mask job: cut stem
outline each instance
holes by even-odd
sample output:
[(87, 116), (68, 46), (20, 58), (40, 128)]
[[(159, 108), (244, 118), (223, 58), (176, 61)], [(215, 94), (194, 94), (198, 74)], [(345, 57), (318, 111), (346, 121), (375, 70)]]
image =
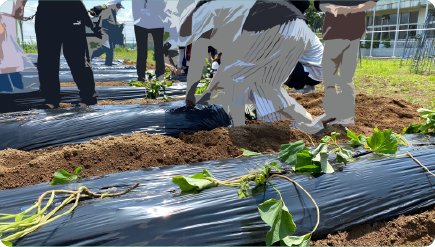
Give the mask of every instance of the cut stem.
[(435, 174), (432, 173), (427, 167), (423, 165), (416, 159), (407, 151), (407, 152), (406, 154), (410, 157), (418, 164), (422, 167), (430, 174), (433, 176), (435, 176)]
[(317, 222), (314, 228), (311, 232), (310, 235), (313, 233), (314, 233), (318, 226), (319, 225), (320, 215), (319, 209), (316, 203), (309, 193), (301, 186), (298, 183), (287, 177), (282, 175), (277, 175), (275, 174), (268, 178), (270, 179), (274, 177), (284, 178), (285, 179), (293, 183), (302, 190), (306, 193), (313, 202), (316, 208), (318, 217), (317, 218)]

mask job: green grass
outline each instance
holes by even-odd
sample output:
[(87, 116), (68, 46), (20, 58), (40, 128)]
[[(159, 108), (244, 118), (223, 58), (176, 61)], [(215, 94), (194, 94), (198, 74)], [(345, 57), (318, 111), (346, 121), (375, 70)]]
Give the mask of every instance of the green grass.
[[(129, 59), (131, 63), (132, 62), (136, 62), (137, 58), (137, 51), (135, 50), (130, 50), (122, 48), (117, 48), (116, 47), (114, 57), (115, 55), (115, 59)], [(25, 54), (33, 53), (37, 53), (37, 48), (36, 43), (32, 41), (33, 42), (24, 42), (21, 46)], [(155, 64), (154, 53), (154, 51), (150, 50), (149, 52), (148, 50), (148, 55), (147, 62), (151, 64)], [(106, 55), (104, 53), (101, 57), (105, 59)]]
[[(129, 59), (131, 63), (132, 62), (136, 62), (137, 58), (137, 51), (135, 50), (129, 50), (121, 48), (116, 48), (114, 53), (115, 59)], [(147, 62), (151, 64), (155, 64), (154, 53), (154, 51), (150, 50), (149, 49), (148, 54)], [(102, 58), (105, 58), (106, 55), (104, 54), (103, 53)]]
[(37, 53), (37, 47), (36, 42), (32, 41), (30, 42), (23, 42), (21, 46), (21, 47), (23, 50), (23, 52), (27, 54), (32, 53)]
[[(422, 107), (431, 108), (435, 105), (435, 96), (433, 92), (435, 91), (435, 75), (424, 75), (412, 73), (409, 65), (404, 66), (400, 66), (400, 59), (392, 60), (363, 59), (361, 67), (359, 63), (354, 77), (354, 81), (357, 93), (362, 93), (367, 95), (392, 97), (405, 100), (409, 102), (417, 104)], [(324, 86), (323, 83), (316, 86), (316, 91), (323, 91)]]

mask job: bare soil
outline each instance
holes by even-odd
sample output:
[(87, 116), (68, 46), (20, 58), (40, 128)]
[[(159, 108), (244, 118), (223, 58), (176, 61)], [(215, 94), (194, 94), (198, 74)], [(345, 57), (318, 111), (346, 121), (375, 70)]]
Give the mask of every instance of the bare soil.
[(395, 219), (388, 222), (384, 222), (374, 223), (373, 226), (365, 225), (357, 227), (348, 232), (341, 232), (332, 235), (328, 235), (326, 239), (315, 241), (311, 241), (311, 246), (429, 246), (434, 242), (435, 234), (435, 210), (431, 210), (420, 214), (408, 215), (406, 216), (402, 215)]
[[(163, 102), (168, 102), (173, 101), (184, 100), (184, 97), (180, 97), (182, 98), (176, 98), (165, 100), (148, 99), (134, 100), (118, 101), (108, 100), (98, 101), (97, 105), (123, 105), (142, 104), (154, 103)], [(69, 108), (73, 107), (73, 104), (69, 103), (60, 103), (60, 106), (63, 108)]]
[[(231, 128), (218, 128), (211, 131), (202, 131), (194, 133), (181, 133), (179, 138), (141, 133), (123, 136), (99, 138), (83, 144), (73, 144), (29, 152), (11, 149), (0, 151), (0, 190), (22, 187), (51, 181), (55, 171), (62, 169), (72, 172), (78, 166), (83, 168), (82, 176), (86, 177), (102, 175), (164, 165), (178, 165), (213, 160), (234, 158), (242, 156), (241, 148), (262, 153), (271, 153), (279, 151), (281, 144), (292, 142), (303, 139), (307, 146), (311, 146), (311, 141), (307, 134), (289, 127), (291, 120), (282, 120), (271, 123), (266, 123), (259, 121), (247, 121), (247, 126)], [(402, 216), (389, 222), (377, 223), (372, 226), (360, 226), (348, 232), (342, 232), (330, 235), (325, 239), (314, 241), (310, 244), (317, 246), (426, 246), (432, 243), (435, 236), (435, 210), (410, 216)], [(405, 101), (386, 97), (369, 96), (358, 94), (356, 100), (356, 126), (349, 129), (359, 134), (372, 135), (374, 126), (380, 129), (392, 128), (394, 132), (401, 133), (402, 129), (412, 123), (422, 123), (416, 110), (420, 107)], [(296, 94), (291, 95), (311, 113), (315, 116), (321, 115), (324, 111), (320, 106), (323, 93), (316, 93), (308, 95)], [(342, 133), (338, 138), (339, 142), (349, 142), (344, 128), (340, 126), (327, 127), (327, 133), (334, 131)], [(318, 136), (310, 136), (314, 142), (318, 141), (323, 135)], [(102, 102), (98, 104), (121, 104), (120, 102)], [(122, 104), (136, 103), (131, 101), (126, 101)], [(145, 101), (143, 103), (150, 103), (155, 101)]]

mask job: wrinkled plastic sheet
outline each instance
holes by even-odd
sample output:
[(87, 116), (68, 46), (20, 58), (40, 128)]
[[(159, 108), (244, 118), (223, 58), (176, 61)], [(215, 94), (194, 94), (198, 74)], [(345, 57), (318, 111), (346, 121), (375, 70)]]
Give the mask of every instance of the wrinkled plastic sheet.
[[(137, 80), (137, 75), (136, 66), (132, 65), (123, 65), (123, 59), (115, 59), (112, 66), (105, 66), (105, 59), (94, 58), (91, 62), (95, 81), (99, 82), (120, 81), (124, 81)], [(71, 72), (70, 68), (64, 57), (65, 56), (61, 56), (59, 70), (59, 76), (60, 82), (74, 82)], [(24, 78), (38, 78), (38, 74), (37, 69), (33, 69), (22, 73)], [(37, 67), (37, 54), (27, 54), (32, 63), (34, 63)]]
[[(0, 113), (4, 113), (22, 111), (27, 111), (33, 108), (37, 108), (45, 104), (45, 102), (37, 88), (35, 91), (25, 93), (9, 94), (0, 94)], [(141, 87), (117, 86), (113, 87), (96, 87), (96, 90), (99, 95), (98, 101), (109, 100), (117, 101), (134, 100), (139, 100), (145, 98), (145, 88)], [(60, 93), (61, 97), (61, 103), (69, 103), (76, 104), (80, 102), (80, 97), (78, 88), (62, 88)], [(161, 92), (170, 97), (175, 98), (185, 97), (186, 83), (176, 83), (166, 89), (165, 91), (161, 90)]]
[(220, 106), (206, 106), (186, 107), (184, 101), (167, 102), (147, 104), (102, 106), (96, 106), (85, 108), (75, 108), (48, 110), (41, 110), (30, 112), (20, 112), (0, 115), (0, 150), (12, 148), (26, 151), (75, 143), (83, 143), (99, 137), (114, 136), (136, 132), (143, 132), (161, 134), (177, 137), (182, 132), (209, 130), (220, 127), (226, 127), (230, 125), (229, 117)]
[[(269, 228), (261, 219), (256, 205), (272, 198), (279, 198), (277, 192), (269, 186), (249, 190), (253, 197), (238, 199), (237, 188), (221, 186), (205, 190), (197, 194), (187, 193), (180, 193), (179, 187), (171, 182), (172, 177), (179, 175), (189, 176), (207, 169), (216, 177), (222, 180), (246, 174), (247, 170), (275, 160), (276, 154), (246, 158), (212, 161), (187, 165), (167, 166), (107, 175), (107, 176), (84, 179), (79, 183), (51, 186), (47, 183), (22, 188), (0, 191), (0, 213), (16, 213), (31, 206), (40, 194), (51, 189), (74, 190), (86, 185), (91, 191), (102, 191), (121, 192), (141, 180), (140, 187), (123, 196), (115, 198), (95, 199), (81, 202), (71, 215), (65, 216), (18, 240), (15, 244), (21, 246), (65, 246), (69, 245), (86, 246), (102, 245), (107, 246), (194, 246), (223, 245), (227, 246), (263, 244)], [(409, 157), (374, 158), (372, 154), (368, 154), (347, 165), (334, 165), (336, 173), (313, 176), (308, 174), (291, 174), (287, 175), (310, 193), (320, 208), (320, 223), (312, 239), (324, 238), (327, 234), (351, 229), (359, 224), (367, 224), (381, 220), (387, 220), (408, 212), (415, 212), (435, 205), (435, 180)], [(283, 179), (273, 179), (272, 183), (280, 191), (297, 227), (293, 235), (301, 235), (309, 233), (315, 226), (317, 219), (316, 209), (308, 196), (294, 185)], [(403, 147), (398, 154), (408, 151), (430, 170), (435, 170), (435, 152), (433, 147)], [(60, 203), (64, 199), (58, 197), (55, 202)]]

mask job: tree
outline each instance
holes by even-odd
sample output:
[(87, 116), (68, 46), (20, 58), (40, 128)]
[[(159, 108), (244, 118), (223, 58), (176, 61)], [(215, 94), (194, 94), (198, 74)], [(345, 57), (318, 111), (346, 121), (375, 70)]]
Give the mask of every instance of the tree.
[(323, 13), (317, 11), (314, 6), (314, 0), (310, 0), (310, 7), (306, 10), (304, 14), (308, 21), (309, 26), (311, 27), (313, 31), (317, 32), (321, 32), (321, 29), (323, 25), (324, 15)]

